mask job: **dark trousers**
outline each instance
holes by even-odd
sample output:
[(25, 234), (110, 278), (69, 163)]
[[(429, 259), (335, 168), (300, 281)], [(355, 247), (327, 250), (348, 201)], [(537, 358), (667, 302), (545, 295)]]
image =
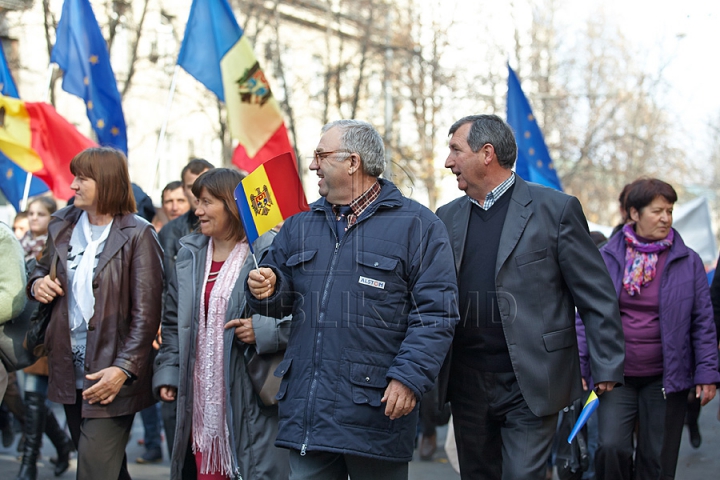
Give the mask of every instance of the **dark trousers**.
[(558, 418), (557, 414), (541, 417), (534, 415), (530, 410), (521, 393), (514, 373), (496, 373), (482, 372), (454, 361), (452, 368), (449, 388), (461, 476), (462, 480), (516, 480), (545, 479), (546, 462), (550, 454)]
[(165, 433), (169, 458), (172, 458), (176, 425), (177, 401), (171, 402), (160, 402), (161, 406), (160, 405), (163, 426)]
[(76, 403), (64, 405), (67, 420), (72, 439), (77, 450), (77, 480), (131, 480), (128, 472), (125, 451), (133, 421), (134, 414), (108, 418), (82, 418), (82, 390), (77, 390)]
[(156, 403), (144, 409), (140, 413), (144, 430), (144, 446), (147, 451), (161, 451), (161, 440), (162, 420), (160, 414), (160, 405)]
[(298, 450), (290, 450), (289, 459), (291, 473), (289, 479), (294, 480), (347, 480), (349, 475), (351, 480), (408, 480), (408, 462), (395, 462), (352, 455), (347, 455), (328, 452), (308, 452), (303, 457)]
[[(645, 480), (674, 479), (687, 401), (688, 390), (680, 392), (664, 395), (662, 391), (662, 375), (650, 377), (626, 377), (623, 385), (601, 395), (597, 413), (598, 417), (599, 441), (595, 459), (596, 478), (612, 480)], [(634, 447), (633, 437), (636, 421), (638, 425), (637, 441)]]

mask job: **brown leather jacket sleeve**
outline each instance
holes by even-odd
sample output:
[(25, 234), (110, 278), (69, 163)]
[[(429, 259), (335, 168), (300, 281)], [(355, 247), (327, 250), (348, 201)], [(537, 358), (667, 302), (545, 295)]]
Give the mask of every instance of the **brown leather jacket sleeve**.
[(148, 354), (148, 348), (157, 334), (161, 317), (161, 304), (163, 284), (163, 267), (162, 263), (163, 253), (154, 230), (150, 225), (146, 225), (133, 240), (134, 244), (133, 253), (130, 262), (130, 322), (127, 333), (112, 365), (119, 367), (136, 376), (146, 368), (151, 361)]

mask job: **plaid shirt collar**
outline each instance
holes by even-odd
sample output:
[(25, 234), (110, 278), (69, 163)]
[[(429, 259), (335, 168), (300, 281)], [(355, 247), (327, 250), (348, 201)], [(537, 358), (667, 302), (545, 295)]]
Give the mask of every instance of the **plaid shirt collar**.
[(512, 171), (510, 177), (494, 188), (491, 192), (487, 194), (483, 203), (482, 204), (476, 200), (470, 197), (468, 197), (472, 203), (476, 205), (486, 211), (490, 209), (498, 200), (515, 182), (515, 173)]
[[(350, 203), (349, 206), (353, 212), (348, 215), (348, 228), (357, 222), (357, 218), (379, 197), (381, 190), (381, 185), (377, 181), (361, 195)], [(339, 205), (333, 205), (332, 208), (337, 220), (339, 216)]]

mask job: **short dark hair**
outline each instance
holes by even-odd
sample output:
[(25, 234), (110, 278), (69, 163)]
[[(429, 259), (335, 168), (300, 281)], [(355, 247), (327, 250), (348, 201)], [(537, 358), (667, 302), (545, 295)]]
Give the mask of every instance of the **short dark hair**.
[(27, 204), (27, 210), (32, 204), (37, 203), (41, 203), (49, 213), (51, 215), (57, 211), (57, 203), (52, 197), (48, 196), (38, 196), (33, 199)]
[(207, 170), (215, 168), (213, 164), (208, 161), (200, 158), (196, 158), (189, 161), (187, 165), (182, 169), (181, 174), (181, 182), (185, 182), (185, 174), (189, 171), (194, 174), (198, 175)]
[(630, 184), (625, 199), (625, 207), (629, 214), (630, 208), (634, 208), (639, 213), (657, 197), (664, 197), (669, 203), (674, 204), (677, 200), (677, 193), (670, 184), (656, 178), (639, 178)]
[(134, 213), (137, 211), (128, 170), (127, 159), (123, 152), (110, 147), (92, 147), (79, 153), (70, 161), (70, 170), (73, 175), (89, 178), (96, 182), (97, 206), (97, 213), (103, 215), (113, 215)]
[(482, 146), (489, 143), (493, 146), (500, 166), (510, 170), (515, 163), (517, 158), (517, 146), (514, 134), (511, 127), (497, 115), (486, 115), (473, 115), (464, 117), (454, 123), (449, 130), (449, 135), (453, 135), (459, 128), (468, 123), (472, 124), (467, 136), (467, 141), (471, 150), (476, 153), (482, 148)]
[(183, 183), (180, 181), (172, 181), (166, 185), (162, 191), (161, 196), (161, 202), (164, 202), (164, 197), (165, 193), (171, 191), (176, 190), (183, 187)]
[(231, 229), (231, 233), (226, 240), (234, 239), (238, 241), (243, 240), (246, 236), (234, 198), (234, 192), (236, 187), (244, 177), (241, 173), (235, 170), (226, 168), (214, 168), (201, 174), (195, 181), (192, 187), (192, 192), (195, 197), (199, 199), (204, 188), (209, 194), (223, 202), (226, 212), (230, 215)]

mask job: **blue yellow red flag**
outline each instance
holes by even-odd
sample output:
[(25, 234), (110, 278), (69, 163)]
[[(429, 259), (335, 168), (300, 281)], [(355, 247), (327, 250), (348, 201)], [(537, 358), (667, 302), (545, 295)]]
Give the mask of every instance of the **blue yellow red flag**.
[(235, 190), (235, 199), (244, 228), (250, 245), (260, 236), (291, 216), (302, 211), (308, 211), (309, 207), (302, 186), (292, 155), (288, 152), (270, 159), (244, 178)]
[(594, 390), (590, 394), (584, 406), (578, 419), (573, 427), (569, 436), (568, 437), (567, 442), (572, 444), (572, 441), (578, 433), (587, 422), (590, 417), (594, 412), (597, 408), (599, 404), (599, 400)]
[(525, 180), (547, 186), (562, 191), (561, 183), (554, 168), (548, 149), (529, 103), (522, 89), (516, 74), (508, 64), (507, 122), (515, 132), (518, 149), (518, 155), (516, 165), (516, 173)]
[[(37, 102), (28, 102), (0, 95), (0, 152), (21, 169), (38, 177), (48, 185), (58, 199), (68, 200), (74, 193), (69, 187), (74, 178), (69, 169), (70, 162), (77, 153), (96, 144), (78, 132), (76, 128), (57, 113), (51, 105)], [(8, 169), (1, 170), (7, 178)]]
[(89, 0), (65, 0), (56, 32), (56, 42), (53, 48), (50, 61), (58, 64), (63, 71), (62, 89), (83, 99), (86, 105), (87, 115), (101, 145), (114, 147), (127, 154), (127, 133), (120, 95), (110, 61), (107, 45), (95, 17)]
[(225, 102), (231, 136), (240, 143), (233, 157), (233, 163), (243, 170), (252, 171), (258, 166), (278, 154), (293, 151), (286, 132), (282, 113), (250, 44), (236, 20), (228, 0), (193, 0), (177, 63), (216, 95), (220, 100)]
[[(28, 173), (11, 160), (0, 150), (0, 189), (5, 197), (13, 206), (18, 213), (21, 209), (21, 204), (25, 191), (25, 186), (28, 177)], [(4, 96), (12, 98), (19, 98), (18, 92), (2, 48), (0, 48), (0, 91)], [(48, 187), (42, 180), (31, 174), (28, 196), (35, 196), (43, 193), (49, 191)], [(0, 109), (0, 129), (4, 129), (4, 114)]]

